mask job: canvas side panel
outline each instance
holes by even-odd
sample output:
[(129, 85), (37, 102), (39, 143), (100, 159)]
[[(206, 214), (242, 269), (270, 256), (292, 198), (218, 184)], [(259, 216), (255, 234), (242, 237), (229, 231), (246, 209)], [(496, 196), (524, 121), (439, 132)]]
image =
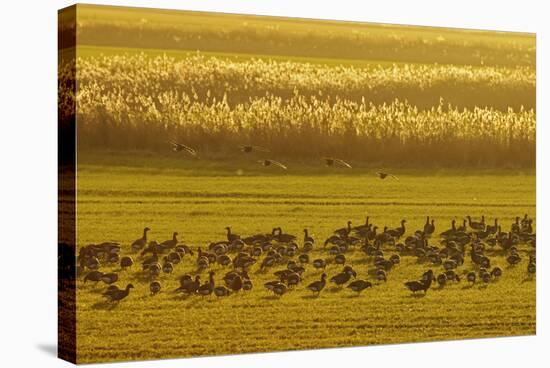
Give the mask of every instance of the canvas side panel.
[(76, 260), (75, 256), (76, 240), (75, 164), (76, 164), (75, 119), (76, 113), (75, 108), (76, 70), (75, 66), (76, 58), (76, 35), (75, 31), (76, 21), (76, 5), (58, 11), (58, 356), (63, 359), (76, 364)]

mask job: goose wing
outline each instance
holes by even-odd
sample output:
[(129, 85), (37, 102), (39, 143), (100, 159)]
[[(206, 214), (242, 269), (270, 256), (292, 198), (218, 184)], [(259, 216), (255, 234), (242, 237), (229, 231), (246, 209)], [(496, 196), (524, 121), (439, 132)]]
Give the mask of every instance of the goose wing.
[(348, 168), (352, 168), (352, 166), (348, 163), (340, 159), (334, 159), (335, 162), (344, 167)]
[(271, 163), (282, 168), (282, 169), (287, 170), (287, 167), (283, 164), (277, 161), (271, 160), (270, 161)]

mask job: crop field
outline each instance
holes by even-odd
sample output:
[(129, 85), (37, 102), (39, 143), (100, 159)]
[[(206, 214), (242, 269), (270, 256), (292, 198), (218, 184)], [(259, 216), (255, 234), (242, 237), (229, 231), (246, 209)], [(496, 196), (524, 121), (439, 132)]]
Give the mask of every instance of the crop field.
[[(428, 267), (439, 273), (444, 269), (406, 255), (388, 274), (388, 282), (378, 282), (368, 274), (375, 267), (358, 245), (344, 254), (360, 278), (371, 280), (375, 285), (358, 296), (348, 288), (339, 289), (329, 284), (317, 298), (304, 286), (320, 278), (321, 271), (307, 264), (302, 283), (278, 298), (262, 286), (273, 278), (273, 272), (285, 268), (284, 264), (261, 272), (259, 262), (248, 270), (254, 288), (222, 298), (194, 296), (185, 297), (173, 291), (179, 286), (178, 276), (196, 270), (197, 256), (186, 255), (171, 273), (158, 276), (163, 288), (158, 295), (150, 295), (148, 278), (138, 265), (119, 273), (120, 285), (132, 282), (136, 289), (114, 308), (100, 296), (106, 287), (78, 281), (78, 354), (81, 362), (154, 358), (277, 350), (283, 350), (512, 335), (535, 334), (535, 280), (525, 270), (533, 247), (522, 245), (519, 250), (523, 260), (517, 266), (509, 267), (501, 250), (488, 250), (494, 265), (503, 268), (503, 277), (488, 284), (479, 281), (472, 286), (465, 280), (440, 288), (435, 286), (424, 295), (413, 295), (402, 283), (418, 278)], [(451, 219), (484, 215), (490, 220), (497, 216), (507, 231), (515, 216), (535, 215), (535, 178), (533, 174), (511, 175), (504, 172), (479, 173), (410, 171), (393, 181), (380, 180), (367, 169), (350, 176), (338, 170), (327, 173), (302, 168), (291, 174), (266, 173), (245, 162), (230, 169), (222, 162), (200, 163), (184, 161), (169, 156), (160, 158), (124, 156), (102, 157), (92, 154), (89, 160), (84, 157), (78, 171), (78, 244), (112, 241), (122, 243), (122, 254), (141, 259), (130, 251), (130, 243), (140, 236), (143, 226), (151, 227), (150, 238), (162, 241), (170, 238), (173, 231), (178, 231), (180, 240), (194, 249), (225, 238), (225, 226), (243, 235), (269, 231), (279, 225), (287, 232), (298, 235), (300, 248), (302, 228), (308, 228), (316, 240), (310, 258), (335, 259), (322, 244), (334, 229), (343, 227), (348, 219), (359, 225), (367, 214), (380, 226), (396, 227), (402, 218), (407, 219), (407, 235), (423, 227), (427, 214), (436, 218), (436, 233), (449, 229)], [(221, 277), (233, 268), (212, 265), (217, 283), (222, 284)], [(341, 271), (343, 266), (329, 263), (325, 271), (330, 277)], [(468, 258), (457, 273), (476, 269)], [(399, 253), (391, 245), (384, 248), (386, 256)], [(101, 269), (105, 272), (120, 269), (117, 265)], [(111, 166), (93, 164), (103, 160), (112, 162)], [(239, 168), (245, 175), (234, 174)]]
[[(535, 36), (530, 34), (356, 23), (78, 5), (74, 14), (60, 13), (59, 92), (60, 134), (77, 135), (77, 225), (76, 334), (77, 358), (80, 363), (352, 346), (532, 334), (536, 333), (536, 177), (536, 93)], [(78, 43), (69, 48), (72, 34)]]

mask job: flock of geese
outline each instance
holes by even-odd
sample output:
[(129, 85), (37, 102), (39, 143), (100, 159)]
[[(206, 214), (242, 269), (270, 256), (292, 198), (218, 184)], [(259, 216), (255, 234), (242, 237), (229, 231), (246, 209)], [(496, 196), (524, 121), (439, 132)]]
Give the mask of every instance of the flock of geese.
[[(186, 153), (194, 157), (197, 157), (197, 150), (187, 145), (173, 141), (167, 142), (170, 144), (173, 151), (176, 152)], [(351, 165), (342, 159), (330, 157), (323, 157), (322, 160), (327, 167), (341, 167), (349, 169), (353, 169)], [(242, 153), (249, 154), (256, 152), (261, 153), (269, 153), (270, 150), (264, 147), (253, 145), (239, 145), (238, 148)], [(277, 167), (283, 170), (288, 170), (287, 165), (272, 159), (264, 158), (256, 161), (265, 167), (271, 167), (269, 166)], [(399, 180), (397, 176), (382, 170), (380, 170), (375, 173), (380, 179), (384, 179), (388, 177)]]
[[(300, 287), (307, 267), (322, 271), (319, 279), (306, 285), (306, 289), (318, 297), (331, 282), (337, 290), (345, 287), (358, 294), (372, 287), (374, 283), (386, 282), (393, 268), (399, 265), (403, 257), (413, 257), (428, 269), (417, 279), (405, 282), (404, 286), (413, 293), (426, 293), (434, 284), (441, 288), (450, 283), (465, 281), (472, 285), (479, 282), (485, 285), (502, 277), (503, 269), (493, 265), (495, 256), (503, 256), (511, 268), (517, 265), (523, 260), (518, 250), (520, 245), (526, 247), (529, 258), (526, 271), (529, 278), (536, 274), (536, 235), (533, 230), (533, 220), (527, 215), (515, 219), (508, 231), (503, 231), (497, 218), (490, 224), (485, 222), (485, 216), (476, 222), (468, 215), (458, 227), (455, 219), (437, 238), (435, 220), (427, 217), (424, 227), (406, 237), (406, 220), (401, 221), (400, 226), (393, 228), (384, 227), (382, 231), (366, 217), (366, 221), (355, 227), (349, 220), (345, 227), (337, 229), (319, 245), (305, 228), (301, 242), (296, 235), (286, 233), (279, 227), (273, 228), (271, 232), (245, 236), (234, 233), (229, 226), (223, 239), (195, 249), (179, 241), (177, 231), (169, 239), (160, 243), (149, 239), (149, 227), (144, 228), (142, 236), (130, 244), (131, 255), (121, 256), (122, 244), (111, 242), (81, 246), (77, 259), (77, 275), (84, 282), (104, 283), (108, 286), (102, 295), (110, 302), (116, 303), (126, 298), (134, 287), (131, 283), (122, 288), (116, 285), (120, 273), (139, 265), (138, 277), (148, 282), (152, 296), (162, 291), (162, 285), (159, 279), (161, 273), (172, 274), (186, 257), (194, 261), (194, 271), (178, 276), (179, 286), (174, 292), (189, 295), (226, 297), (234, 293), (252, 291), (253, 283), (249, 273), (252, 266), (256, 265), (257, 272), (273, 274), (273, 280), (263, 284), (265, 288), (279, 297)], [(346, 257), (354, 249), (358, 249), (365, 254), (366, 263), (373, 265), (361, 279)], [(328, 279), (326, 271), (327, 264), (336, 264), (343, 269)], [(101, 268), (117, 265), (121, 268), (116, 272), (102, 272)], [(314, 248), (319, 249), (326, 257), (312, 258)], [(215, 279), (216, 272), (221, 272), (226, 269), (221, 282)], [(462, 266), (468, 257), (471, 261), (469, 267)], [(201, 275), (207, 272), (208, 277), (203, 283)]]

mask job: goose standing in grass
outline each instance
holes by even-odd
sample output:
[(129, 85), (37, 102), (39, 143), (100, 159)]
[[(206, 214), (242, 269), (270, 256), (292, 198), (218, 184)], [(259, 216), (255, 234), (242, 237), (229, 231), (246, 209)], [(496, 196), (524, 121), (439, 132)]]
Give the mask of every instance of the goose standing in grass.
[(337, 165), (347, 168), (352, 168), (352, 166), (348, 163), (341, 159), (329, 157), (324, 157), (323, 160), (325, 161), (325, 165), (328, 167), (333, 167)]
[(357, 275), (355, 271), (349, 266), (345, 266), (342, 272), (334, 276), (330, 279), (330, 282), (332, 282), (336, 284), (336, 285), (340, 287), (344, 284), (348, 282), (353, 275), (354, 279)]
[(284, 170), (287, 170), (287, 166), (277, 161), (270, 159), (262, 159), (264, 160), (259, 160), (258, 163), (259, 163), (266, 167), (273, 166), (277, 166)]
[(472, 221), (471, 216), (470, 217), (469, 215), (465, 217), (468, 219), (468, 224), (472, 229), (477, 231), (481, 231), (485, 230), (485, 219), (483, 215), (480, 222), (478, 222)]
[(254, 145), (239, 145), (239, 150), (244, 153), (261, 152), (266, 152), (264, 153), (270, 152), (269, 149), (260, 146)]
[(127, 256), (120, 258), (120, 267), (123, 269), (131, 267), (134, 263), (133, 259), (131, 257)]
[(410, 281), (405, 283), (405, 285), (408, 289), (414, 293), (418, 291), (424, 291), (425, 294), (430, 287), (433, 280), (433, 272), (432, 270), (428, 270), (423, 276), (421, 280), (417, 281)]
[(349, 288), (354, 291), (359, 295), (362, 291), (373, 286), (371, 282), (359, 279), (354, 281), (349, 284), (348, 284), (347, 288)]
[(303, 230), (304, 234), (304, 240), (303, 238), (304, 246), (307, 243), (309, 243), (313, 245), (315, 241), (314, 238), (309, 235), (308, 229), (305, 229)]
[(133, 283), (132, 285), (131, 283), (127, 285), (125, 289), (121, 289), (117, 290), (112, 289), (110, 292), (106, 292), (102, 295), (108, 299), (112, 302), (118, 302), (127, 297), (129, 294), (130, 289), (134, 288)]
[(178, 232), (173, 232), (173, 234), (172, 239), (167, 240), (159, 244), (164, 249), (170, 249), (176, 247), (177, 243), (178, 245), (177, 235), (178, 237)]
[(85, 284), (88, 280), (89, 281), (99, 282), (103, 276), (103, 272), (94, 270), (90, 272), (85, 276), (83, 281), (84, 281)]
[(230, 290), (224, 286), (216, 286), (213, 291), (216, 296), (219, 297), (224, 297), (230, 295)]
[(457, 232), (456, 224), (456, 220), (454, 218), (451, 223), (451, 228), (447, 230), (442, 232), (440, 235), (442, 237), (449, 237), (453, 235)]
[(200, 286), (200, 277), (201, 276), (197, 275), (194, 280), (189, 280), (182, 283), (180, 279), (180, 287), (175, 290), (177, 292), (182, 292), (186, 294), (192, 294), (196, 292)]
[(209, 275), (209, 281), (199, 287), (196, 292), (200, 295), (204, 296), (211, 295), (215, 287), (214, 277), (214, 272), (210, 270)]
[(341, 237), (346, 237), (348, 236), (352, 229), (351, 224), (352, 226), (352, 221), (348, 220), (347, 225), (346, 227), (335, 230), (334, 233), (335, 234)]
[(232, 232), (231, 227), (227, 226), (225, 229), (227, 233), (227, 239), (230, 243), (231, 242), (242, 239), (240, 238), (242, 237), (238, 234)]
[(134, 241), (131, 245), (131, 247), (132, 251), (136, 252), (140, 250), (146, 246), (147, 244), (147, 234), (150, 230), (150, 228), (146, 227), (145, 227), (143, 231), (143, 233), (142, 237)]
[(429, 236), (431, 236), (435, 231), (435, 221), (433, 218), (430, 223), (430, 218), (428, 215), (426, 222), (424, 226), (424, 235)]
[(176, 142), (177, 141), (171, 141), (167, 142), (170, 143), (174, 152), (185, 152), (191, 155), (192, 156), (196, 156), (197, 154), (196, 150), (184, 144)]
[(326, 261), (323, 259), (315, 259), (313, 262), (313, 264), (314, 268), (319, 269), (325, 269), (326, 267)]
[(320, 293), (324, 288), (326, 284), (326, 279), (327, 275), (324, 273), (323, 273), (320, 280), (312, 282), (306, 287), (318, 296)]
[(160, 292), (161, 288), (161, 286), (160, 282), (156, 281), (154, 281), (150, 283), (150, 289), (151, 295), (154, 295)]

